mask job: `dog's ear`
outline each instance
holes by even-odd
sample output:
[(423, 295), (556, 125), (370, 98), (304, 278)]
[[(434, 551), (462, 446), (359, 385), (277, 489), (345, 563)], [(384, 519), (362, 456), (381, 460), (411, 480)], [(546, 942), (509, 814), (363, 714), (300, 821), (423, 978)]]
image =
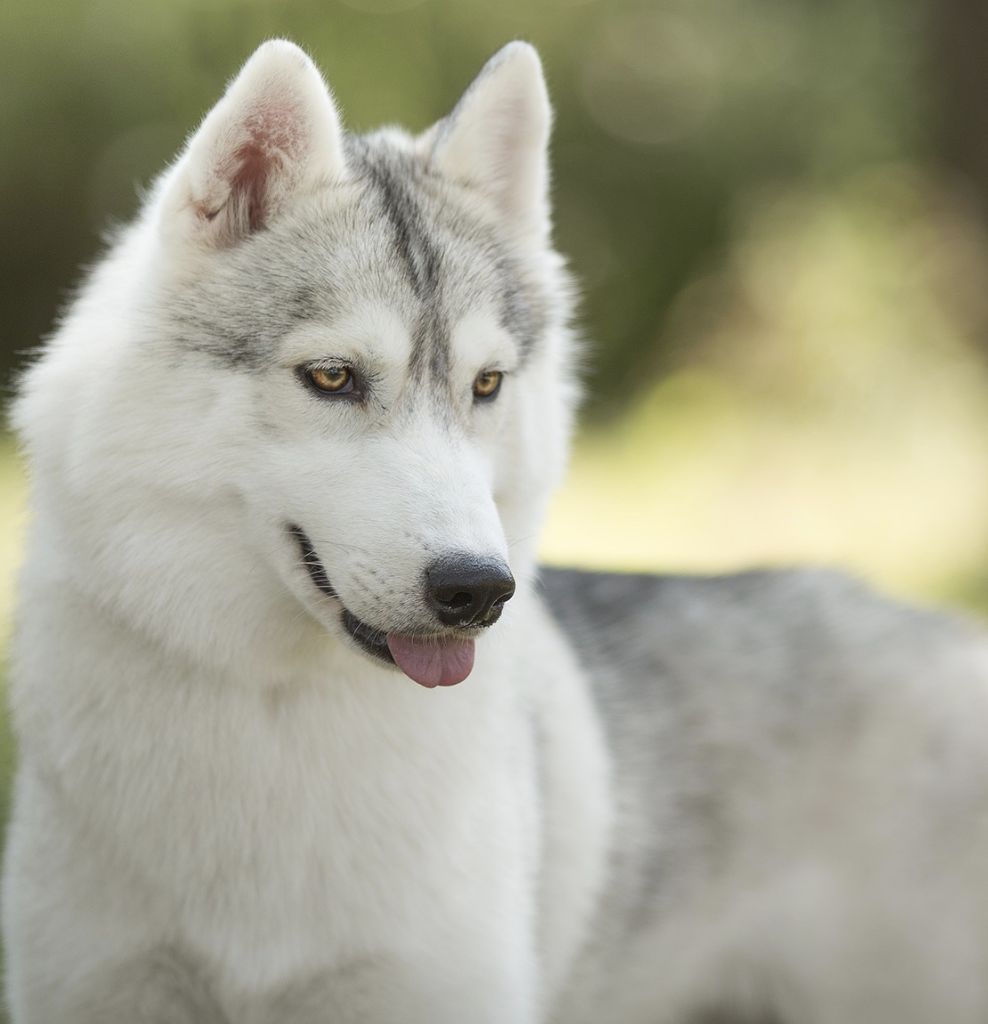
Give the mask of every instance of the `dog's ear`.
[(298, 46), (285, 40), (271, 40), (257, 49), (191, 138), (167, 182), (163, 213), (163, 231), (213, 247), (229, 246), (265, 226), (292, 197), (345, 176), (340, 122), (331, 94), (314, 64)]
[(547, 153), (552, 114), (539, 58), (534, 48), (525, 42), (511, 42), (491, 58), (448, 117), (433, 127), (425, 137), (434, 165), (446, 176), (477, 187), (489, 196), (508, 223), (523, 234), (544, 240), (549, 226)]

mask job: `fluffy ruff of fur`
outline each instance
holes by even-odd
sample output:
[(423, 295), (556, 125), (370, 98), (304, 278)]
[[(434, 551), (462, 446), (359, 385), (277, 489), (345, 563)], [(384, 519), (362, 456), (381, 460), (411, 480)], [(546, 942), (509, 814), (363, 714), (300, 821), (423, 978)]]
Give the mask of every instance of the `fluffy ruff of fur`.
[[(21, 753), (3, 885), (8, 1000), (14, 1024), (542, 1024), (785, 1021), (794, 1024), (974, 1024), (988, 1017), (988, 645), (975, 628), (895, 605), (838, 576), (810, 571), (698, 579), (536, 572), (534, 546), (546, 500), (563, 472), (575, 398), (569, 281), (549, 239), (546, 151), (551, 117), (537, 55), (517, 42), (493, 58), (450, 116), (417, 138), (395, 130), (349, 137), (318, 71), (296, 46), (276, 40), (255, 53), (86, 284), (23, 386), (14, 419), (30, 464), (32, 525), (21, 585), (11, 698)], [(518, 586), (499, 621), (440, 627), (422, 591), (429, 566), (454, 557), (510, 567)], [(385, 654), (392, 637), (477, 649), (468, 679), (430, 692), (403, 676)], [(313, 387), (319, 369), (348, 382), (338, 394)], [(497, 394), (477, 396), (476, 380), (500, 373)]]

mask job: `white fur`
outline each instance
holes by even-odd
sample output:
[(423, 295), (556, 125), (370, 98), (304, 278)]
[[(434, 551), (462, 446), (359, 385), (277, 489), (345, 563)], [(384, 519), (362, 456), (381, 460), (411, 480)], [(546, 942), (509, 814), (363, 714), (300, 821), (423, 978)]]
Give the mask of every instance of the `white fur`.
[[(22, 751), (3, 893), (10, 1005), (14, 1024), (137, 1020), (135, 1006), (177, 1003), (184, 981), (140, 965), (171, 949), (203, 975), (231, 1021), (308, 1020), (304, 993), (320, 986), (318, 1021), (535, 1022), (573, 957), (602, 872), (607, 814), (605, 757), (579, 670), (527, 586), (541, 506), (562, 468), (569, 422), (559, 326), (507, 402), (478, 413), (474, 428), (457, 434), (433, 414), (395, 418), (322, 405), (300, 387), (291, 368), (307, 360), (358, 352), (390, 370), (377, 394), (384, 408), (416, 400), (395, 368), (408, 361), (409, 325), (385, 300), (357, 302), (327, 330), (311, 322), (276, 339), (275, 369), (252, 378), (160, 344), (146, 299), (222, 267), (254, 227), (240, 214), (217, 230), (229, 189), (231, 158), (251, 124), (264, 136), (270, 115), (289, 147), (273, 154), (269, 217), (291, 218), (293, 210), (333, 209), (349, 200), (332, 104), (308, 58), (288, 43), (262, 46), (156, 189), (140, 218), (96, 271), (45, 354), (28, 375), (13, 417), (30, 461), (33, 520), (21, 584), (12, 699)], [(383, 600), (399, 624), (431, 550), (463, 550), (509, 557), (522, 585), (493, 635), (479, 638), (476, 668), (464, 686), (430, 693), (346, 644), (335, 607), (314, 589), (282, 528), (285, 521), (304, 521), (348, 608), (379, 622)], [(579, 857), (559, 883), (560, 909), (538, 923), (535, 891), (552, 835), (538, 826), (530, 716), (538, 703), (571, 723), (548, 767), (564, 800), (578, 808), (565, 827), (586, 830)], [(490, 313), (473, 309), (453, 326), (454, 376), (468, 397), (473, 377), (484, 366), (518, 359)], [(576, 745), (587, 778), (574, 777), (567, 766)], [(371, 592), (384, 579), (392, 595)]]

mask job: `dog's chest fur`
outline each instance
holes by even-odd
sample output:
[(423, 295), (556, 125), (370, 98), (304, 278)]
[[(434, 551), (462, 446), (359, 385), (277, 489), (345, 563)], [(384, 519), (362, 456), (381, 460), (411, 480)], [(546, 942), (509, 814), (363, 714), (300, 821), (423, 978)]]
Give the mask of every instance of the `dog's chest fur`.
[(145, 649), (143, 663), (133, 643), (107, 636), (107, 644), (128, 667), (118, 676), (107, 663), (101, 702), (64, 700), (59, 733), (47, 739), (65, 751), (57, 793), (70, 817), (75, 806), (84, 812), (68, 842), (83, 845), (147, 903), (142, 909), (242, 985), (262, 987), (321, 965), (343, 963), (380, 949), (382, 934), (422, 941), (450, 926), (444, 911), (470, 899), (477, 886), (498, 888), (507, 873), (530, 885), (533, 863), (532, 807), (525, 807), (532, 754), (532, 732), (511, 706), (517, 696), (498, 683), (498, 671), (480, 672), (472, 689), (440, 695), (401, 684), (391, 671), (358, 674), (351, 687), (327, 688), (314, 665), (300, 666), (300, 682), (268, 689), (218, 677), (186, 675)]

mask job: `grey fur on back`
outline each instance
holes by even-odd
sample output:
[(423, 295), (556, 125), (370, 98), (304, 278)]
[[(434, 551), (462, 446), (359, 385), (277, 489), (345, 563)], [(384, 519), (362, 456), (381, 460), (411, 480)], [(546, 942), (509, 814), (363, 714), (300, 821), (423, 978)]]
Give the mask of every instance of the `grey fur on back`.
[[(756, 571), (709, 577), (638, 575), (543, 569), (540, 582), (549, 607), (588, 668), (613, 759), (618, 821), (607, 889), (571, 1008), (592, 1004), (608, 979), (620, 975), (629, 948), (647, 944), (668, 923), (691, 919), (690, 906), (732, 869), (752, 844), (752, 826), (806, 764), (833, 764), (835, 800), (842, 800), (839, 756), (887, 714), (892, 721), (900, 680), (916, 679), (917, 668), (950, 674), (955, 653), (984, 645), (976, 629), (941, 615), (906, 607), (881, 597), (850, 577), (824, 570)], [(789, 1020), (779, 1007), (759, 999), (742, 1006), (729, 1001), (721, 1017), (718, 979), (710, 978), (711, 1005), (696, 1007), (697, 1020)], [(800, 856), (799, 837), (783, 836), (779, 847), (772, 837), (756, 836), (760, 858), (783, 867)]]

